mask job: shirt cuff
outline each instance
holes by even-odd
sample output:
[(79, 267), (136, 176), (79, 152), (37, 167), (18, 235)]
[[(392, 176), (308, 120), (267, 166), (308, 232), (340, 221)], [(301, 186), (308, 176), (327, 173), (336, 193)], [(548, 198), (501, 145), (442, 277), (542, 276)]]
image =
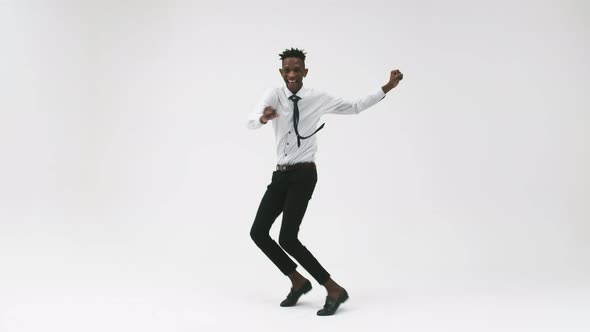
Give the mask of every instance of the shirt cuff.
[(261, 122), (259, 117), (257, 118), (250, 118), (247, 123), (247, 127), (250, 129), (257, 129), (263, 126), (264, 124)]

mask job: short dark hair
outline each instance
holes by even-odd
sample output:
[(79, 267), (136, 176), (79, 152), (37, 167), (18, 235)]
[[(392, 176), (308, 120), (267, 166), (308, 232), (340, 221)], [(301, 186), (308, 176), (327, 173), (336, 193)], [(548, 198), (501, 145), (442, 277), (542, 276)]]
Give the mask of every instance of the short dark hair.
[(296, 48), (292, 48), (290, 49), (286, 49), (280, 54), (279, 55), (281, 60), (292, 57), (301, 59), (304, 63), (305, 62), (306, 54), (304, 51)]

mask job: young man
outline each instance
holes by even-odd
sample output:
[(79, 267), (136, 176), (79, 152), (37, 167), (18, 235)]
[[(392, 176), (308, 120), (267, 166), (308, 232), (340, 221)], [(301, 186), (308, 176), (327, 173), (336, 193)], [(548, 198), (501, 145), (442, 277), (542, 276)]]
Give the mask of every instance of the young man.
[[(290, 48), (279, 55), (283, 65), (279, 70), (285, 83), (285, 87), (272, 89), (267, 92), (248, 119), (248, 127), (252, 129), (260, 128), (272, 120), (276, 141), (277, 165), (260, 205), (250, 232), (251, 237), (256, 244), (291, 282), (293, 286), (286, 298), (280, 305), (284, 307), (295, 306), (300, 296), (311, 290), (312, 284), (296, 270), (297, 265), (288, 257), (288, 253), (307, 270), (318, 283), (327, 289), (326, 305), (316, 313), (321, 316), (332, 315), (349, 297), (347, 291), (333, 280), (328, 273), (311, 253), (298, 239), (298, 234), (301, 223), (317, 181), (316, 166), (314, 162), (317, 149), (315, 134), (325, 126), (317, 127), (321, 116), (326, 113), (341, 114), (357, 114), (375, 104), (385, 97), (386, 93), (396, 87), (403, 76), (399, 70), (391, 71), (388, 83), (372, 93), (354, 102), (349, 102), (312, 89), (303, 87), (303, 79), (308, 73), (305, 63), (306, 54), (301, 50)], [(275, 220), (282, 212), (283, 215), (278, 244), (269, 236), (269, 231)]]

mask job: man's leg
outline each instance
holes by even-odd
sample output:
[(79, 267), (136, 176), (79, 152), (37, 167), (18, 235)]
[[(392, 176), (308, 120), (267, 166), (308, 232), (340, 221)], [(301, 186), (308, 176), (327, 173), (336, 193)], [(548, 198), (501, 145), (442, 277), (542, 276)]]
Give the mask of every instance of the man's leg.
[(317, 282), (323, 285), (329, 279), (330, 275), (321, 265), (318, 261), (304, 245), (299, 241), (298, 236), (301, 223), (314, 190), (317, 179), (317, 174), (315, 169), (300, 169), (288, 173), (289, 188), (286, 196), (283, 213), (283, 218), (279, 238), (279, 243), (283, 249), (299, 262), (303, 268), (307, 270)]
[(250, 232), (251, 238), (264, 253), (279, 269), (283, 274), (288, 275), (293, 274), (297, 266), (286, 254), (281, 248), (269, 235), (270, 228), (283, 209), (285, 202), (287, 190), (287, 184), (285, 174), (278, 172), (274, 172), (271, 183), (268, 187), (262, 199)]
[(290, 176), (290, 184), (285, 203), (285, 207), (283, 213), (283, 219), (279, 239), (280, 245), (306, 269), (314, 278), (319, 283), (325, 287), (327, 292), (326, 304), (322, 310), (318, 311), (318, 315), (322, 316), (334, 314), (340, 305), (349, 298), (345, 289), (335, 282), (317, 260), (306, 247), (302, 245), (298, 238), (298, 234), (302, 220), (314, 190), (317, 179), (317, 174), (315, 169), (303, 169), (297, 171)]

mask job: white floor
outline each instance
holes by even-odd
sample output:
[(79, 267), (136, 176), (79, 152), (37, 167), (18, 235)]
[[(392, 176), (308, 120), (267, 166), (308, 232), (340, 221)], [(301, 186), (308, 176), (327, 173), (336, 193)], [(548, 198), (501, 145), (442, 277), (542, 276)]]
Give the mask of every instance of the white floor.
[(0, 332), (73, 331), (82, 332), (155, 331), (412, 331), (535, 331), (590, 332), (590, 292), (588, 288), (542, 288), (512, 289), (508, 288), (486, 289), (421, 289), (415, 285), (385, 290), (374, 289), (368, 284), (359, 287), (348, 287), (351, 297), (333, 317), (318, 317), (315, 313), (323, 304), (323, 292), (317, 285), (312, 292), (303, 297), (297, 307), (281, 309), (278, 305), (285, 292), (263, 288), (261, 284), (248, 289), (219, 291), (206, 285), (181, 287), (78, 289), (71, 288), (3, 290), (0, 299)]

